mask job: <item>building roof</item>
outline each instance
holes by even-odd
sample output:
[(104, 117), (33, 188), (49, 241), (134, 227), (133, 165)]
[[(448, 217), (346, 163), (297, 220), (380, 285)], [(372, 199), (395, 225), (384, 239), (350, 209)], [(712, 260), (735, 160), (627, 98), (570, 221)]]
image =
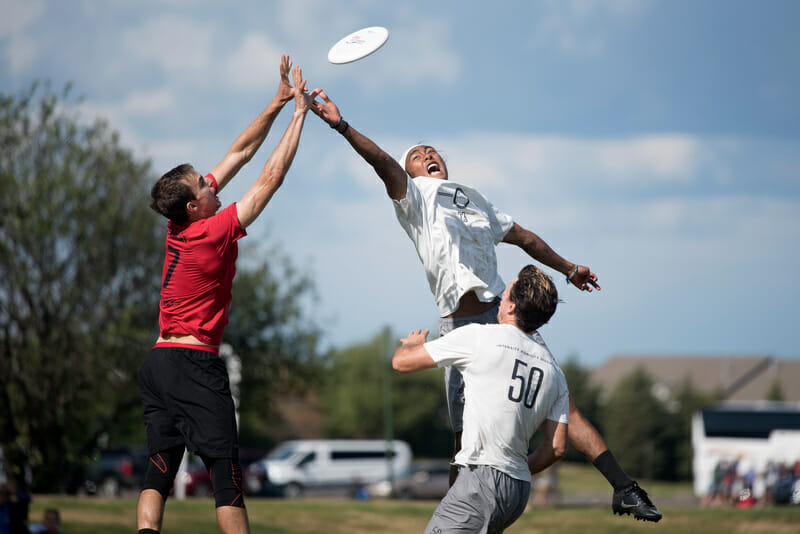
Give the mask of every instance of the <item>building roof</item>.
[(774, 384), (778, 384), (784, 401), (800, 402), (800, 358), (793, 360), (779, 360), (767, 354), (734, 356), (728, 355), (622, 355), (614, 356), (591, 371), (591, 381), (602, 388), (604, 395), (613, 390), (619, 380), (638, 368), (643, 369), (658, 387), (672, 393), (687, 381), (698, 392), (721, 393), (721, 400), (748, 401), (766, 400), (770, 390)]
[(774, 430), (800, 431), (800, 404), (782, 403), (728, 403), (703, 408), (700, 412), (707, 437), (728, 437), (768, 439)]

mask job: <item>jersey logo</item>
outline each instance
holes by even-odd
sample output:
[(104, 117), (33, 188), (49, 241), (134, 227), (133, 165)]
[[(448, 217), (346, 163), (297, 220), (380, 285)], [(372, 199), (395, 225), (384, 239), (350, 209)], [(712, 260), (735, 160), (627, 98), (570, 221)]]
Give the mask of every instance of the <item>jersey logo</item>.
[(468, 196), (460, 187), (456, 187), (455, 191), (449, 191), (443, 187), (443, 188), (438, 191), (437, 195), (451, 199), (454, 206), (460, 209), (465, 209), (469, 205), (470, 201)]
[(470, 200), (468, 196), (465, 194), (461, 188), (456, 188), (453, 197), (453, 201), (454, 205), (461, 209), (466, 208), (469, 204)]

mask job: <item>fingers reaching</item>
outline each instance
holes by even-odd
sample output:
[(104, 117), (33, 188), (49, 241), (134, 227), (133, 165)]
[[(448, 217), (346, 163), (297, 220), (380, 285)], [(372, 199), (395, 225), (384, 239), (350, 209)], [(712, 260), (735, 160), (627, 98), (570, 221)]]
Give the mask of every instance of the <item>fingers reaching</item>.
[(302, 75), (302, 70), (300, 66), (299, 65), (294, 67), (292, 71), (293, 79), (295, 86), (296, 87), (301, 84), (305, 85), (306, 81), (307, 80), (303, 80)]
[(594, 287), (597, 291), (601, 289), (597, 282), (597, 278), (596, 274), (590, 271), (589, 267), (581, 265), (577, 267), (575, 274), (570, 280), (576, 287), (583, 291), (592, 292)]
[(283, 54), (281, 57), (280, 72), (281, 77), (288, 79), (288, 75), (291, 69), (292, 65), (288, 55)]

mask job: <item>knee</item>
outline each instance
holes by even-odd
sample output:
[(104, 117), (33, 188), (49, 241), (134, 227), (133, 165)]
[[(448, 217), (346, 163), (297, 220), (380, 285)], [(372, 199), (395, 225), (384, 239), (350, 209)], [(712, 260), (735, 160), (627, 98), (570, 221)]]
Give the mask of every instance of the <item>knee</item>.
[(215, 459), (206, 459), (206, 464), (209, 468), (210, 476), (214, 493), (216, 507), (229, 506), (244, 508), (244, 503), (243, 480), (241, 466), (237, 458), (217, 458)]
[(143, 490), (150, 489), (157, 491), (161, 495), (163, 499), (167, 498), (172, 488), (173, 483), (183, 457), (184, 451), (183, 445), (169, 449), (154, 454), (149, 457), (143, 484)]

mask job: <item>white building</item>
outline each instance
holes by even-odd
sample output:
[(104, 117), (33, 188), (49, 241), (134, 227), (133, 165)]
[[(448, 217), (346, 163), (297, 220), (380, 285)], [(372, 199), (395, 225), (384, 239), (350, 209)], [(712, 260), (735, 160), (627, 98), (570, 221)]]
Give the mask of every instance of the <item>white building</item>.
[(800, 460), (800, 403), (762, 402), (730, 402), (705, 408), (695, 413), (692, 423), (694, 494), (699, 497), (704, 496), (712, 486), (715, 468), (722, 462), (738, 462), (738, 474), (752, 469), (757, 473), (764, 473), (768, 462), (791, 465)]

